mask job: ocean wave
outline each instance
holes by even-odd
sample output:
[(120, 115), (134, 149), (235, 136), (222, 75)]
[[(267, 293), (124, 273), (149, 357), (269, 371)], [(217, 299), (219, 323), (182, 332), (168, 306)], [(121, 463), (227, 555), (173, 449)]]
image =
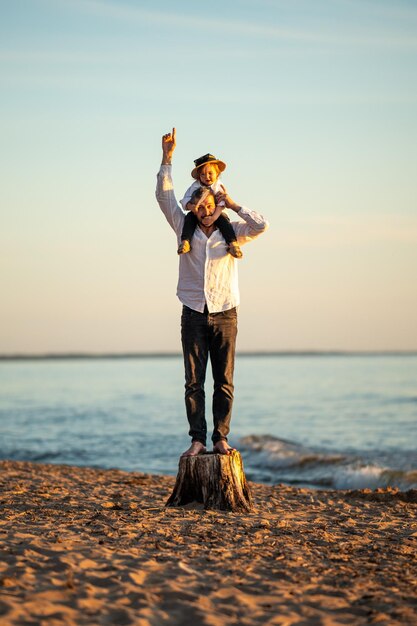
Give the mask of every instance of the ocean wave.
[(417, 488), (417, 470), (406, 471), (387, 468), (376, 465), (362, 465), (359, 460), (356, 465), (350, 465), (340, 468), (334, 478), (334, 487), (338, 489), (360, 489), (369, 488), (374, 489), (382, 487), (396, 487), (403, 491)]
[(325, 452), (319, 452), (296, 443), (268, 435), (250, 435), (240, 439), (240, 444), (245, 448), (255, 451), (264, 456), (266, 463), (271, 463), (275, 466), (289, 467), (295, 465), (307, 465), (311, 463), (321, 463), (330, 464), (342, 462), (346, 457), (341, 454), (333, 454)]
[(241, 439), (239, 443), (243, 456), (248, 477), (256, 481), (277, 483), (277, 482), (321, 488), (348, 489), (358, 489), (386, 487), (395, 487), (401, 490), (417, 489), (417, 469), (404, 469), (379, 463), (369, 457), (306, 447), (300, 444), (268, 435), (249, 435)]

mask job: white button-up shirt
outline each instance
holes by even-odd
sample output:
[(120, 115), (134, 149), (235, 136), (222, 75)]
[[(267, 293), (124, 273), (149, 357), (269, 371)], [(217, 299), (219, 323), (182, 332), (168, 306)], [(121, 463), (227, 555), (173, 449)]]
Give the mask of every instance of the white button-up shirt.
[[(177, 288), (177, 296), (184, 305), (196, 311), (203, 312), (206, 304), (209, 312), (214, 313), (228, 310), (239, 305), (240, 299), (238, 284), (238, 275), (237, 260), (227, 252), (228, 247), (220, 231), (216, 229), (208, 238), (198, 226), (192, 238), (192, 249), (190, 253), (179, 255), (179, 278)], [(176, 233), (179, 246), (185, 215), (175, 197), (171, 173), (172, 165), (161, 165), (157, 178), (156, 197), (160, 207), (170, 225)], [(268, 228), (268, 222), (259, 214), (242, 206), (237, 214), (243, 221), (231, 221), (240, 246), (253, 240)]]

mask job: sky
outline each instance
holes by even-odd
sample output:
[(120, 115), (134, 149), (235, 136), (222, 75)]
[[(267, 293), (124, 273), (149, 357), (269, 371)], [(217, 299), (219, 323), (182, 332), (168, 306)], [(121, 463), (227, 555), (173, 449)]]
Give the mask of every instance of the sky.
[(222, 179), (233, 200), (263, 214), (271, 222), (268, 232), (245, 248), (239, 267), (241, 297), (238, 350), (417, 350), (417, 3), (412, 0), (218, 0), (212, 2), (129, 0), (0, 0), (0, 354), (80, 352), (175, 352), (180, 350), (179, 320), (181, 306), (176, 297), (178, 262), (175, 237), (160, 211), (153, 195), (161, 156), (161, 136), (175, 126), (178, 134), (173, 166), (174, 186), (179, 199), (191, 182), (192, 160), (210, 151), (228, 164)]

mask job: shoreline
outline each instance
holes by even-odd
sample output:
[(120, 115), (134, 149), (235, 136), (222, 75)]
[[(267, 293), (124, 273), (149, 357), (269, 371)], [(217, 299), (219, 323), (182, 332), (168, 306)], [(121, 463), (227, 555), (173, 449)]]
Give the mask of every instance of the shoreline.
[(334, 491), (250, 483), (255, 503), (255, 512), (243, 513), (202, 510), (198, 507), (164, 508), (174, 484), (175, 477), (65, 465), (50, 465), (19, 461), (0, 461), (0, 542), (3, 556), (0, 562), (0, 616), (3, 624), (136, 624), (140, 626), (155, 624), (179, 625), (189, 623), (217, 625), (236, 624), (272, 624), (286, 626), (298, 624), (384, 624), (391, 626), (417, 623), (417, 489), (404, 492), (393, 489)]

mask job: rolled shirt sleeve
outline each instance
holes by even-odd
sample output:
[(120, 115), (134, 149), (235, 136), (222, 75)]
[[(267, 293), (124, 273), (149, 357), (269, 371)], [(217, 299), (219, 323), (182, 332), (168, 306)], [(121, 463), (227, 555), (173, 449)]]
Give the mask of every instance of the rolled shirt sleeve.
[(269, 223), (263, 216), (256, 212), (245, 207), (241, 207), (237, 214), (243, 221), (240, 222), (232, 221), (232, 224), (239, 243), (240, 244), (248, 243), (266, 231), (269, 227)]
[(158, 203), (169, 224), (177, 234), (181, 233), (184, 221), (185, 214), (178, 203), (175, 196), (172, 178), (172, 165), (161, 165), (160, 169), (157, 175), (157, 185), (155, 195)]

